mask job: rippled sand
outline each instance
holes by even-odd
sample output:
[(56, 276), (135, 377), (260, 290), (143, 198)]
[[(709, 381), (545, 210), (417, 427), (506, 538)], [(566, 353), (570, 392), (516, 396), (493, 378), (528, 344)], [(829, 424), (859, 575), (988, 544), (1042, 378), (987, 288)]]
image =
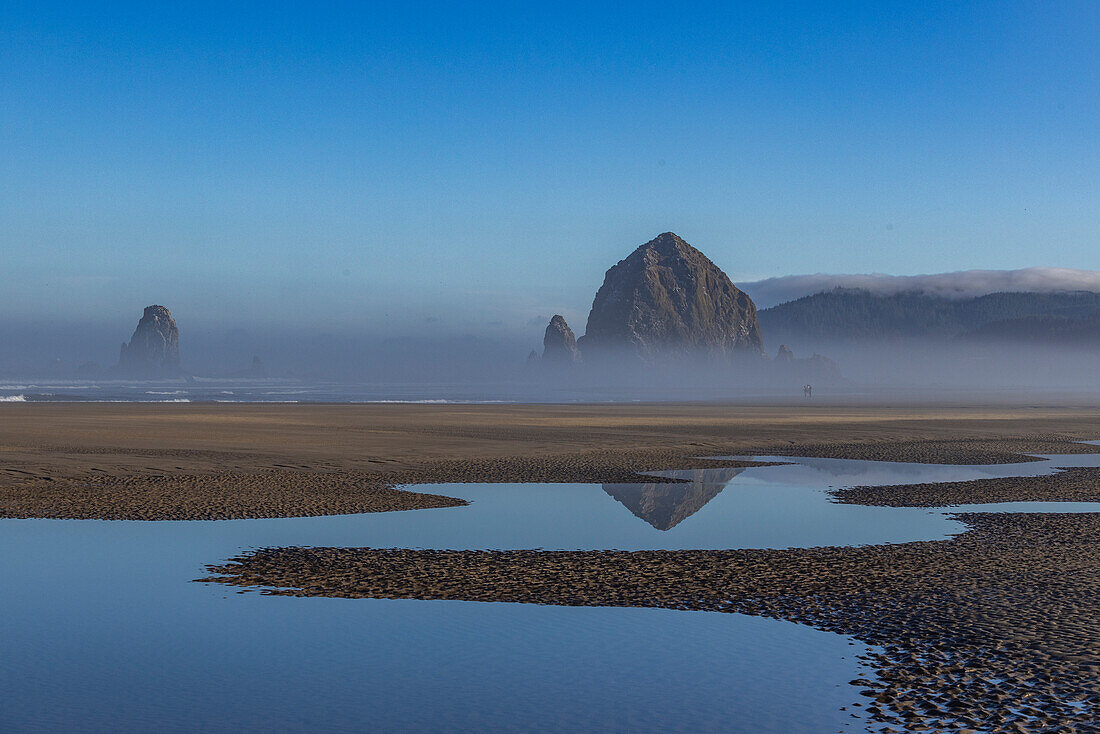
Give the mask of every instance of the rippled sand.
[(610, 405), (163, 405), (159, 404), (0, 404), (0, 516), (129, 519), (211, 519), (296, 516), (451, 506), (462, 500), (400, 491), (396, 486), (428, 482), (582, 482), (615, 483), (639, 481), (635, 471), (744, 464), (701, 461), (699, 456), (740, 454), (799, 455), (946, 463), (993, 463), (1023, 460), (1019, 452), (1066, 453), (1098, 451), (1072, 441), (1100, 437), (1100, 408), (900, 407), (804, 405), (750, 406), (703, 404)]

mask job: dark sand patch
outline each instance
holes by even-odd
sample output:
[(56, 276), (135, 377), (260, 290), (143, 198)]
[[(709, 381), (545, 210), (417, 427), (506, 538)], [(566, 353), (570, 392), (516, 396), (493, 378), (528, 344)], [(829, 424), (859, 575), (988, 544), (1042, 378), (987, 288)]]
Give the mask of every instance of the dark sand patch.
[(264, 548), (208, 569), (218, 575), (203, 581), (270, 589), (267, 593), (301, 596), (470, 600), (587, 606), (637, 606), (744, 613), (786, 619), (854, 637), (883, 649), (869, 660), (879, 680), (859, 681), (872, 719), (909, 731), (1097, 731), (1100, 690), (1100, 514), (959, 515), (971, 529), (950, 540), (867, 547), (766, 550), (598, 552), (381, 550), (362, 548)]
[(1061, 502), (1100, 502), (1100, 468), (1084, 467), (1063, 468), (1052, 475), (1023, 478), (1017, 477), (984, 479), (955, 482), (844, 488), (830, 492), (839, 503), (899, 507), (941, 507), (964, 504), (1040, 501)]
[(987, 465), (1041, 461), (1037, 454), (1100, 454), (1100, 446), (1069, 441), (1064, 436), (1044, 435), (1006, 437), (1001, 439), (971, 438), (961, 437), (955, 440), (893, 441), (849, 443), (810, 443), (779, 447), (770, 455), (936, 464)]
[(377, 477), (343, 473), (334, 474), (297, 471), (272, 471), (263, 473), (221, 472), (206, 474), (133, 474), (121, 476), (90, 473), (86, 476), (59, 480), (51, 478), (33, 478), (0, 486), (0, 517), (126, 520), (212, 520), (324, 515), (379, 512), (468, 505), (465, 500), (438, 495), (401, 490), (379, 482)]

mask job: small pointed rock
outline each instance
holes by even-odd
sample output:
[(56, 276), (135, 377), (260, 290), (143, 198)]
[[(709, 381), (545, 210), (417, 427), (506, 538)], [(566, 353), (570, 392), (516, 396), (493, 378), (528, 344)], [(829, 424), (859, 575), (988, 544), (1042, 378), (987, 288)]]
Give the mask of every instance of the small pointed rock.
[(180, 372), (179, 333), (176, 323), (168, 309), (160, 304), (146, 307), (129, 343), (124, 343), (121, 348), (118, 369), (121, 373), (135, 377), (152, 377), (176, 375)]
[(577, 348), (575, 335), (563, 317), (559, 315), (554, 315), (546, 329), (543, 342), (545, 348), (541, 359), (544, 363), (556, 365), (568, 365), (579, 361), (580, 354)]

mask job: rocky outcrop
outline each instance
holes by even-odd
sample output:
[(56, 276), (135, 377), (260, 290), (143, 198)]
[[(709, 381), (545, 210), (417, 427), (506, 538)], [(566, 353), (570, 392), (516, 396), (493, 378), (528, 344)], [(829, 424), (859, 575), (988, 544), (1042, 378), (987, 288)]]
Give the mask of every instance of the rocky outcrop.
[(118, 372), (130, 377), (151, 377), (180, 375), (179, 332), (175, 321), (167, 308), (158, 304), (146, 307), (129, 343), (121, 346)]
[(772, 366), (771, 378), (773, 383), (804, 386), (808, 384), (835, 385), (843, 384), (844, 380), (838, 364), (827, 357), (816, 353), (808, 358), (797, 358), (789, 347), (781, 345)]
[(555, 314), (546, 328), (543, 341), (544, 349), (542, 356), (542, 363), (546, 365), (569, 365), (579, 361), (580, 355), (577, 346), (575, 335), (563, 317)]
[(647, 362), (669, 357), (703, 357), (724, 362), (735, 356), (763, 354), (761, 333), (755, 306), (749, 296), (737, 288), (723, 271), (700, 252), (673, 233), (665, 233), (645, 244), (607, 271), (603, 284), (596, 294), (580, 346), (584, 356), (627, 352)]
[(809, 358), (796, 360), (802, 367), (804, 373), (813, 381), (828, 384), (838, 384), (844, 382), (839, 366), (834, 360), (819, 354), (815, 353)]

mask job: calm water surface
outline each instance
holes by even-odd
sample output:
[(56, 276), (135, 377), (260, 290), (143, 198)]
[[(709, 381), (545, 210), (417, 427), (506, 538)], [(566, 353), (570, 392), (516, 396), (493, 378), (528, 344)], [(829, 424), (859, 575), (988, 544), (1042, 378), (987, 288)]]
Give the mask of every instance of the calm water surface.
[[(136, 522), (0, 520), (0, 731), (305, 731), (650, 731), (819, 732), (861, 728), (862, 724), (840, 708), (861, 699), (847, 682), (861, 673), (856, 656), (867, 650), (846, 638), (779, 621), (732, 615), (655, 610), (384, 600), (295, 599), (244, 594), (188, 581), (204, 574), (203, 567), (255, 546), (284, 545), (469, 548), (700, 548), (775, 547), (884, 542), (944, 537), (960, 528), (942, 512), (829, 504), (827, 486), (935, 481), (1043, 473), (1056, 466), (1097, 465), (1098, 456), (1074, 456), (1041, 463), (988, 467), (952, 467), (805, 459), (788, 466), (675, 473), (693, 482), (681, 485), (434, 485), (431, 490), (471, 499), (469, 507), (368, 515), (215, 522)], [(1097, 511), (1091, 503), (1015, 503), (990, 506), (994, 511)]]

